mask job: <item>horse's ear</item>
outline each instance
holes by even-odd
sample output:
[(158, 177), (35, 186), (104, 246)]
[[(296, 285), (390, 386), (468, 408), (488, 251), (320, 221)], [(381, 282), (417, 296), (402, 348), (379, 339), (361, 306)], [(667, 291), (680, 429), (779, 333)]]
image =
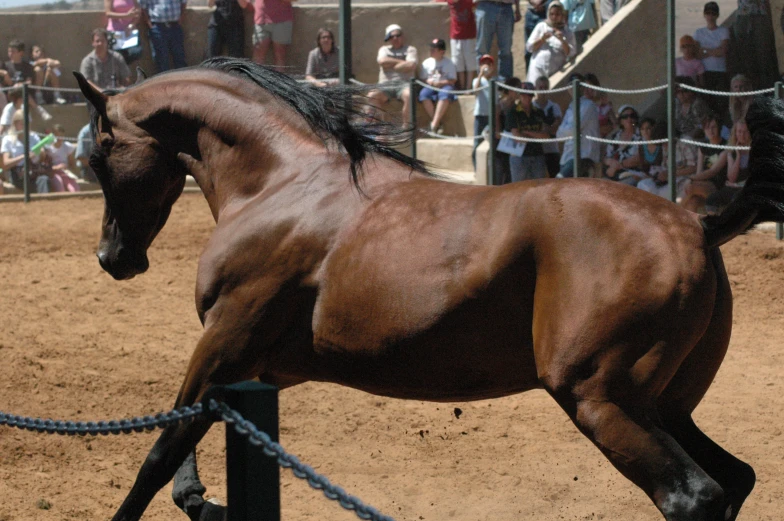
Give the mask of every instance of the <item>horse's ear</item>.
[(100, 115), (105, 116), (106, 114), (106, 108), (107, 96), (105, 95), (86, 79), (81, 73), (74, 71), (73, 73), (79, 85), (80, 89), (87, 100), (97, 110)]
[(135, 84), (138, 84), (142, 82), (146, 79), (147, 79), (147, 76), (145, 72), (141, 67), (137, 66), (136, 68), (137, 78)]

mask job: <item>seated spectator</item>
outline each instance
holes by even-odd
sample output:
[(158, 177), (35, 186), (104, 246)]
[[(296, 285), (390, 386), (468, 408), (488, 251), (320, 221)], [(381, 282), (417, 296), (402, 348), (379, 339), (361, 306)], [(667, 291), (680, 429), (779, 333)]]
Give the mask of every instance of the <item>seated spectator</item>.
[(240, 58), (244, 56), (244, 11), (250, 4), (248, 0), (208, 0), (208, 7), (215, 7), (208, 23), (207, 34), (207, 57), (210, 58), (222, 55), (223, 46), (226, 47), (227, 55)]
[[(602, 161), (603, 165), (603, 176), (607, 179), (624, 183), (635, 187), (642, 177), (638, 174), (638, 168), (640, 164), (639, 146), (630, 144), (608, 144)], [(616, 141), (635, 142), (641, 139), (637, 125), (639, 120), (639, 116), (636, 110), (630, 105), (622, 105), (618, 111), (619, 128), (609, 135), (608, 139)]]
[[(689, 177), (689, 182), (684, 189), (684, 197), (681, 203), (688, 210), (696, 212), (702, 208), (707, 198), (717, 192), (725, 184), (727, 169), (727, 150), (710, 146), (699, 146), (698, 151), (696, 172)], [(720, 135), (718, 118), (712, 113), (705, 120), (703, 124), (704, 138), (705, 143), (711, 145), (725, 145), (726, 141)]]
[(117, 52), (109, 49), (107, 30), (98, 27), (92, 31), (91, 35), (93, 51), (83, 58), (80, 68), (81, 74), (98, 89), (114, 89), (128, 85), (130, 81), (130, 71), (123, 57)]
[[(676, 166), (675, 173), (676, 195), (676, 201), (682, 200), (685, 195), (685, 187), (689, 182), (689, 177), (696, 172), (697, 156), (697, 151), (696, 147), (689, 145), (679, 140), (675, 143), (675, 155)], [(668, 199), (670, 198), (670, 186), (668, 180), (668, 171), (666, 166), (660, 169), (656, 169), (656, 173), (653, 175), (653, 166), (649, 171), (651, 177), (641, 180), (636, 187), (659, 196)], [(665, 144), (662, 148), (662, 164), (667, 166), (668, 158), (668, 148)]]
[(392, 24), (386, 27), (384, 41), (391, 43), (380, 47), (377, 57), (377, 61), (380, 67), (379, 78), (379, 85), (368, 93), (368, 101), (372, 109), (379, 109), (391, 99), (399, 99), (403, 102), (402, 115), (402, 122), (404, 126), (409, 124), (410, 112), (409, 114), (410, 94), (409, 81), (414, 77), (418, 62), (417, 51), (415, 47), (404, 43), (403, 31), (399, 25)]
[[(545, 139), (549, 137), (549, 127), (544, 123), (545, 115), (541, 110), (534, 106), (533, 101), (534, 94), (510, 91), (509, 95), (513, 102), (506, 108), (504, 116), (504, 131), (511, 134), (515, 137)], [(533, 179), (547, 178), (547, 168), (543, 148), (541, 143), (511, 140), (510, 145), (514, 146), (515, 153), (511, 153), (509, 158), (511, 181), (515, 182)], [(521, 88), (525, 90), (534, 91), (535, 87), (532, 83), (524, 82)]]
[(676, 96), (675, 105), (675, 119), (676, 137), (699, 138), (701, 135), (702, 123), (704, 119), (710, 111), (705, 102), (693, 91), (682, 87), (683, 85), (695, 87), (695, 83), (690, 77), (682, 76), (678, 76), (674, 79), (678, 85), (675, 91)]
[(339, 80), (339, 51), (336, 45), (333, 32), (323, 28), (318, 30), (316, 38), (317, 47), (311, 50), (308, 56), (307, 64), (305, 74), (306, 79), (315, 85), (321, 87), (331, 84), (336, 84)]
[[(581, 150), (580, 165), (580, 176), (591, 176), (595, 165), (599, 163), (600, 155), (600, 145), (587, 137), (599, 137), (598, 111), (595, 102), (597, 95), (597, 91), (584, 84), (581, 88), (581, 95), (579, 103), (580, 117), (580, 126), (579, 131)], [(574, 139), (564, 141), (558, 177), (574, 177)], [(557, 137), (575, 136), (575, 125), (572, 102), (570, 103), (556, 134)], [(600, 86), (598, 78), (592, 74), (588, 74), (584, 77), (574, 72), (569, 78), (570, 82), (576, 80), (596, 86)]]
[(80, 130), (77, 136), (77, 143), (75, 153), (75, 157), (80, 170), (81, 179), (93, 183), (98, 183), (97, 178), (89, 164), (89, 160), (93, 147), (93, 140), (91, 132), (90, 123), (86, 123)]
[(618, 127), (618, 122), (613, 104), (606, 92), (602, 91), (597, 91), (597, 98), (596, 103), (599, 116), (599, 127), (600, 137), (605, 138)]
[[(4, 169), (8, 172), (8, 179), (18, 189), (24, 189), (24, 164), (25, 160), (24, 147), (24, 118), (22, 110), (17, 110), (12, 117), (12, 130), (2, 138), (0, 148), (3, 158)], [(31, 154), (30, 180), (32, 184), (31, 188), (37, 193), (49, 193), (49, 170), (47, 166), (48, 161), (47, 152), (44, 150), (37, 154)], [(31, 132), (29, 136), (30, 148), (40, 141), (39, 135)]]
[[(667, 166), (664, 162), (664, 144), (649, 144), (640, 144), (638, 147), (639, 163), (634, 172), (639, 172), (638, 179), (637, 187), (641, 188), (640, 184), (653, 182), (655, 188), (659, 180), (659, 176), (663, 176), (665, 184), (667, 179)], [(640, 121), (639, 130), (642, 141), (649, 141), (653, 140), (654, 130), (656, 123), (654, 119), (650, 118), (644, 118)]]
[(557, 0), (553, 0), (549, 5), (547, 12), (548, 16), (546, 20), (539, 23), (534, 29), (527, 41), (526, 48), (532, 54), (527, 71), (527, 81), (533, 84), (539, 76), (550, 76), (561, 69), (567, 62), (570, 57), (576, 55), (576, 44), (574, 35), (566, 24), (565, 14), (562, 4)]
[[(729, 96), (729, 105), (724, 124), (721, 133), (723, 138), (727, 140), (731, 138), (731, 129), (738, 120), (745, 119), (747, 111), (753, 100), (753, 96)], [(748, 92), (753, 90), (752, 82), (745, 76), (741, 74), (737, 74), (732, 79), (730, 83), (730, 92)]]
[(53, 127), (53, 133), (55, 137), (55, 142), (45, 147), (51, 161), (51, 168), (52, 172), (50, 178), (51, 188), (52, 192), (79, 192), (79, 187), (77, 181), (78, 177), (71, 171), (71, 167), (74, 162), (74, 154), (76, 147), (72, 144), (63, 140), (65, 134), (63, 125), (55, 124)]
[(684, 76), (692, 78), (697, 86), (703, 87), (703, 75), (705, 71), (704, 65), (698, 57), (699, 46), (695, 39), (689, 35), (683, 35), (680, 40), (680, 49), (683, 55), (682, 57), (676, 59), (675, 65), (677, 76)]
[(489, 111), (490, 81), (495, 73), (494, 61), (493, 57), (489, 55), (483, 55), (479, 61), (480, 68), (479, 74), (472, 82), (472, 89), (484, 89), (476, 94), (474, 112), (474, 140), (472, 154), (472, 161), (475, 170), (476, 168), (476, 149), (484, 140), (482, 133), (489, 124)]
[[(34, 84), (38, 86), (45, 86), (54, 88), (53, 97), (55, 103), (64, 105), (67, 101), (62, 95), (59, 89), (60, 88), (61, 64), (58, 60), (47, 57), (44, 47), (37, 44), (32, 46), (31, 51), (31, 64), (34, 66), (35, 78)], [(45, 103), (43, 90), (36, 90), (36, 100), (40, 105)]]
[(4, 135), (12, 128), (13, 117), (15, 113), (23, 108), (23, 91), (22, 87), (16, 87), (8, 91), (8, 102), (4, 107), (0, 116), (0, 135)]
[[(25, 42), (15, 39), (8, 44), (8, 54), (9, 60), (4, 63), (3, 67), (7, 72), (6, 78), (11, 78), (7, 85), (16, 85), (20, 86), (25, 83), (34, 84), (35, 76), (35, 71), (33, 66), (29, 61), (25, 59)], [(29, 102), (32, 109), (35, 110), (44, 121), (48, 121), (53, 118), (42, 106), (32, 99)]]
[(441, 133), (441, 123), (450, 103), (457, 99), (451, 92), (457, 80), (457, 73), (454, 64), (451, 59), (445, 57), (446, 48), (444, 39), (434, 39), (430, 44), (430, 56), (422, 64), (421, 80), (427, 83), (429, 87), (423, 87), (419, 94), (419, 99), (431, 119), (429, 130), (433, 132)]
[[(743, 187), (749, 174), (749, 150), (730, 150), (727, 154), (727, 182), (716, 192), (706, 198), (705, 209), (708, 214), (718, 213), (733, 200)], [(733, 146), (751, 146), (751, 135), (747, 126), (745, 119), (739, 119), (734, 123), (729, 143)]]
[[(550, 89), (549, 78), (542, 76), (536, 80), (535, 87), (538, 92), (533, 102), (535, 107), (541, 110), (545, 116), (544, 121), (548, 131), (548, 137), (553, 137), (562, 120), (562, 112), (560, 106), (551, 99), (549, 93), (545, 92)], [(549, 177), (555, 177), (560, 170), (560, 150), (556, 142), (542, 144)]]

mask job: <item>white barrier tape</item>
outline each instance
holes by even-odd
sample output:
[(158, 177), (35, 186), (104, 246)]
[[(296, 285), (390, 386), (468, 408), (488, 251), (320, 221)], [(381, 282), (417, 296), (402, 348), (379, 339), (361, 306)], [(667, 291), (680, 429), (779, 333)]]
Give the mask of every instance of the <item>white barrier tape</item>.
[(684, 84), (679, 84), (678, 87), (695, 92), (705, 94), (719, 96), (739, 97), (740, 96), (752, 96), (760, 94), (765, 94), (775, 92), (774, 88), (761, 89), (756, 91), (733, 92), (719, 91), (714, 91), (691, 86)]
[(418, 129), (419, 132), (433, 138), (440, 139), (445, 139), (463, 142), (472, 142), (478, 139), (481, 139), (481, 136), (472, 137), (447, 136), (435, 133), (429, 130), (423, 129)]
[(606, 144), (621, 145), (638, 145), (657, 144), (661, 144), (668, 143), (669, 140), (666, 138), (655, 140), (646, 141), (642, 140), (632, 141), (625, 141), (605, 139), (587, 135), (583, 137), (588, 140)]
[(46, 86), (39, 86), (30, 84), (28, 89), (34, 90), (49, 91), (72, 92), (77, 93), (81, 93), (81, 90), (78, 88), (57, 88)]
[(571, 85), (553, 89), (547, 90), (531, 90), (513, 87), (501, 82), (497, 82), (497, 88), (503, 88), (510, 91), (521, 93), (534, 95), (539, 94), (549, 94), (563, 92), (568, 91), (572, 89)]
[(505, 132), (501, 132), (501, 137), (506, 137), (515, 141), (537, 143), (552, 143), (565, 142), (573, 139), (572, 136), (568, 136), (559, 138), (531, 138), (519, 136), (514, 136), (513, 134)]
[(421, 86), (427, 88), (437, 92), (445, 92), (451, 94), (457, 95), (464, 94), (473, 94), (490, 88), (488, 86), (481, 87), (477, 89), (464, 90), (446, 89), (438, 88), (430, 85), (418, 79), (414, 81)]
[(581, 86), (592, 89), (597, 91), (609, 93), (624, 94), (643, 94), (658, 91), (667, 88), (667, 84), (655, 87), (640, 89), (626, 90), (614, 89), (603, 87), (593, 85), (588, 83), (580, 82)]
[(749, 146), (740, 146), (720, 145), (704, 142), (699, 142), (687, 139), (680, 138), (680, 141), (684, 143), (700, 147), (705, 147), (718, 149), (729, 150), (746, 151), (752, 148)]

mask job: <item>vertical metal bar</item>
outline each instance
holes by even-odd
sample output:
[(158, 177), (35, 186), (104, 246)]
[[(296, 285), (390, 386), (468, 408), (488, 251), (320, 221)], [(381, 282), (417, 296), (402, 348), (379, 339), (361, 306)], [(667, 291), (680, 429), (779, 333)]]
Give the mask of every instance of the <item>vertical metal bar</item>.
[[(784, 237), (784, 225), (781, 223), (776, 223), (776, 236), (777, 240), (782, 240)], [(775, 88), (774, 95), (776, 99), (782, 99), (782, 87), (783, 85), (781, 81), (775, 83)]]
[(573, 98), (572, 103), (573, 118), (574, 124), (573, 137), (574, 151), (573, 174), (575, 178), (581, 177), (581, 119), (580, 106), (581, 104), (580, 83), (578, 79), (574, 79), (572, 85), (572, 94)]
[(30, 148), (30, 127), (29, 123), (30, 119), (29, 98), (29, 86), (26, 82), (23, 86), (23, 106), (24, 128), (24, 173), (23, 184), (24, 202), (30, 202), (30, 169), (31, 165)]
[(666, 58), (667, 66), (667, 119), (668, 125), (667, 129), (668, 147), (668, 161), (667, 165), (668, 173), (669, 197), (672, 202), (676, 202), (677, 195), (676, 184), (675, 109), (675, 78), (676, 74), (675, 67), (675, 0), (667, 0), (667, 54)]
[(352, 69), (352, 40), (351, 17), (351, 0), (339, 0), (339, 7), (339, 79), (341, 84), (346, 85), (353, 76)]
[(501, 185), (501, 182), (496, 182), (496, 150), (497, 146), (496, 131), (497, 121), (496, 117), (497, 107), (497, 83), (495, 79), (490, 79), (490, 89), (488, 109), (489, 139), (488, 138), (489, 146), (489, 170), (487, 174), (487, 185)]
[[(247, 439), (236, 432), (233, 426), (226, 424), (227, 460), (227, 492), (228, 504), (227, 521), (280, 521), (280, 478), (279, 465), (275, 459), (264, 454), (261, 448), (249, 443)], [(274, 442), (279, 441), (278, 426), (278, 391), (276, 387), (251, 381), (225, 386), (222, 398), (225, 403), (255, 425), (259, 429), (267, 433)]]
[(417, 86), (415, 77), (409, 81), (409, 112), (412, 131), (411, 155), (413, 159), (417, 159), (417, 143), (416, 143), (419, 132), (417, 121), (417, 96), (415, 95)]

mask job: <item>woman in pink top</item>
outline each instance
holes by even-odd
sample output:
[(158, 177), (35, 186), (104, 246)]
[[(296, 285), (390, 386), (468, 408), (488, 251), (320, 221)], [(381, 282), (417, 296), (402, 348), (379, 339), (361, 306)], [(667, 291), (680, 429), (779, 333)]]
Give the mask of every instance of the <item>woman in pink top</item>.
[(105, 14), (107, 18), (107, 30), (113, 32), (123, 32), (137, 24), (140, 13), (140, 11), (136, 0), (104, 0), (104, 4)]
[(703, 87), (703, 75), (705, 71), (704, 65), (698, 57), (699, 46), (696, 40), (689, 35), (683, 35), (680, 40), (680, 47), (683, 57), (677, 58), (675, 63), (676, 71), (676, 76), (688, 76), (695, 80), (696, 86)]

